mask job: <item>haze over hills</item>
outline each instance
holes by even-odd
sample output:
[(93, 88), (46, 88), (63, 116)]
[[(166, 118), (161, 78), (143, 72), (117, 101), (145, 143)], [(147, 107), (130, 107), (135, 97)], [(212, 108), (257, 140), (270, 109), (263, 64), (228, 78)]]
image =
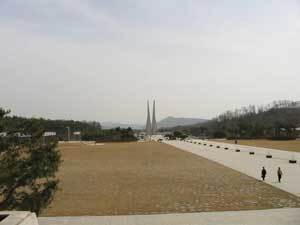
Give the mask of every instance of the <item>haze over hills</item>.
[(197, 124), (187, 126), (175, 127), (173, 130), (184, 132), (184, 134), (201, 137), (206, 136), (214, 138), (243, 139), (261, 139), (284, 140), (294, 140), (300, 136), (300, 101), (280, 100), (268, 104), (259, 106), (251, 105), (243, 107), (239, 109), (229, 110), (212, 119), (201, 125)]
[(164, 119), (159, 122), (158, 123), (159, 128), (169, 128), (179, 126), (184, 126), (197, 124), (202, 123), (207, 121), (206, 119), (192, 118), (183, 118), (168, 116), (170, 117), (168, 117)]
[[(178, 126), (184, 126), (197, 124), (202, 123), (207, 121), (206, 119), (190, 118), (179, 118), (170, 116), (166, 118), (165, 118), (158, 122), (158, 127), (161, 128), (170, 128)], [(126, 128), (130, 127), (133, 129), (145, 129), (145, 124), (131, 124), (115, 122), (102, 122), (101, 125), (103, 129), (109, 129), (118, 127), (122, 128)]]
[(125, 123), (113, 122), (103, 122), (101, 123), (102, 129), (110, 129), (118, 127), (122, 128), (126, 128), (131, 127), (133, 129), (144, 129), (145, 125), (141, 124), (129, 124)]

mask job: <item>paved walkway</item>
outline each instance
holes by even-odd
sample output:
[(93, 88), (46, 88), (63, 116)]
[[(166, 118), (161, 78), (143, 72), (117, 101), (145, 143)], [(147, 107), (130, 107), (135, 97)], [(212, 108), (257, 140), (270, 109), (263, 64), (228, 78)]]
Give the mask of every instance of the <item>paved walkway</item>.
[(42, 217), (38, 218), (39, 222), (39, 225), (259, 225), (300, 225), (300, 209), (294, 208), (292, 209), (277, 209), (269, 210), (247, 211), (221, 212), (199, 213), (173, 214), (150, 215), (116, 216), (93, 216), (71, 217)]
[[(164, 141), (166, 143), (181, 149), (198, 155), (214, 161), (241, 172), (257, 179), (261, 179), (260, 176), (262, 166), (265, 166), (267, 173), (266, 182), (276, 187), (296, 195), (300, 197), (300, 153), (255, 147), (214, 142), (197, 140), (191, 140), (192, 143), (180, 141)], [(281, 167), (283, 174), (282, 182), (278, 184), (277, 177), (277, 167)], [(293, 158), (297, 160), (297, 164), (290, 164), (288, 160)], [(271, 154), (273, 158), (266, 158), (266, 154)], [(250, 150), (254, 152), (254, 156), (249, 154)], [(235, 149), (240, 149), (241, 152), (236, 152)], [(226, 147), (230, 149), (227, 150), (223, 149)], [(216, 147), (220, 145), (220, 149)], [(198, 145), (200, 141), (201, 145)], [(214, 145), (211, 148), (210, 145)]]

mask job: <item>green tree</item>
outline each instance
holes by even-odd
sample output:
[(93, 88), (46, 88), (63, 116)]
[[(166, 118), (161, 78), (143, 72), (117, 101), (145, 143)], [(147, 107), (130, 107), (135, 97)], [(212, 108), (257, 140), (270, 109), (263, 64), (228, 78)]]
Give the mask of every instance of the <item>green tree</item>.
[(177, 138), (183, 139), (187, 138), (187, 135), (186, 135), (179, 131), (174, 131), (173, 134), (174, 137)]
[(114, 129), (95, 131), (97, 132), (89, 132), (83, 133), (82, 140), (87, 141), (106, 142), (118, 142), (125, 141), (123, 142), (131, 141), (135, 141), (138, 139), (134, 136), (134, 132), (130, 127), (126, 129), (118, 127)]
[[(6, 136), (0, 136), (0, 210), (29, 210), (39, 214), (42, 208), (48, 205), (52, 199), (54, 193), (57, 188), (58, 181), (55, 175), (59, 167), (60, 161), (60, 155), (56, 147), (58, 142), (53, 140), (45, 142), (43, 140), (43, 131), (38, 120), (27, 121), (23, 124), (13, 130), (8, 130), (5, 126), (4, 119), (9, 112), (0, 108), (0, 132), (8, 132)], [(28, 135), (20, 138), (20, 134)]]

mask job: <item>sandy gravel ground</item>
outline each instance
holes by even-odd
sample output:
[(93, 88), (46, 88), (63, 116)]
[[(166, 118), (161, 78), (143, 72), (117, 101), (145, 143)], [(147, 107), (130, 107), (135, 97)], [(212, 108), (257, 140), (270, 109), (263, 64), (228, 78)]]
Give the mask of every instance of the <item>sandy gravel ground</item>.
[(60, 189), (57, 193), (51, 205), (43, 212), (41, 216), (69, 216), (92, 215), (119, 215), (142, 214), (173, 213), (239, 210), (261, 209), (287, 207), (300, 207), (300, 199), (292, 195), (233, 170), (199, 156), (194, 155), (165, 144), (150, 142), (143, 143), (129, 143), (107, 144), (100, 146), (89, 146), (81, 144), (60, 144), (60, 148), (64, 162), (59, 172), (60, 184)]
[[(289, 151), (300, 152), (300, 140), (279, 141), (260, 139), (255, 139), (253, 140), (238, 140), (238, 144), (243, 145), (258, 147), (269, 148), (282, 150)], [(226, 143), (234, 144), (234, 140), (216, 139), (211, 139), (211, 141), (221, 142)]]

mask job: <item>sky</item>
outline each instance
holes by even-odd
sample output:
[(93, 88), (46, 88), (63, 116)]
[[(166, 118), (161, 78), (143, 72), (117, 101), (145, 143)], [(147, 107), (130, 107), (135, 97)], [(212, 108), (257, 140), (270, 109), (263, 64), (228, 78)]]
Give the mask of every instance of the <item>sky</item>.
[(126, 123), (144, 123), (146, 119), (146, 101), (156, 99), (157, 119), (162, 119), (167, 116), (205, 118), (210, 119), (227, 110), (239, 108), (251, 104), (259, 105), (282, 99), (300, 100), (300, 0), (210, 0), (204, 1), (196, 0), (57, 0), (0, 0), (0, 107), (11, 110), (14, 115), (60, 119), (115, 121)]

